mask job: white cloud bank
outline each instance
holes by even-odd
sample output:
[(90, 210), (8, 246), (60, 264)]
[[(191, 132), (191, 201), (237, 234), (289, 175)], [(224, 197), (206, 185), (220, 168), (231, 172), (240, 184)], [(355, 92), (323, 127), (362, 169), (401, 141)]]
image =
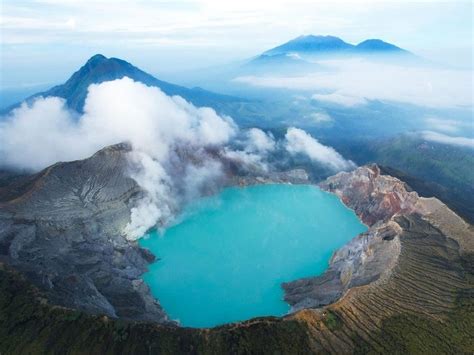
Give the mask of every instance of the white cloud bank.
[[(0, 164), (14, 167), (38, 170), (59, 161), (68, 161), (86, 158), (105, 146), (122, 142), (129, 142), (133, 149), (129, 155), (130, 175), (144, 191), (144, 195), (131, 212), (131, 220), (124, 230), (128, 238), (135, 239), (145, 234), (148, 229), (158, 225), (166, 225), (186, 202), (204, 194), (215, 191), (222, 185), (224, 174), (221, 159), (234, 161), (244, 169), (248, 168), (254, 171), (268, 171), (267, 156), (280, 146), (272, 135), (255, 128), (240, 132), (230, 117), (220, 117), (212, 108), (197, 108), (179, 96), (170, 97), (157, 88), (147, 86), (128, 78), (90, 85), (82, 115), (69, 111), (64, 100), (56, 97), (39, 98), (30, 104), (25, 103), (0, 122)], [(292, 153), (300, 152), (308, 154), (312, 160), (337, 170), (345, 169), (351, 165), (331, 148), (322, 145), (301, 130), (292, 129), (287, 132), (287, 149)]]
[(408, 66), (403, 64), (374, 62), (362, 59), (349, 59), (345, 60), (320, 61), (329, 70), (321, 70), (303, 75), (293, 76), (245, 76), (234, 78), (235, 81), (255, 86), (309, 91), (315, 93), (312, 97), (316, 100), (334, 103), (350, 107), (364, 104), (369, 100), (376, 100), (400, 102), (435, 108), (472, 107), (472, 84), (473, 76), (472, 71), (438, 68), (431, 66), (412, 65)]
[(248, 141), (247, 139), (246, 150), (250, 151), (263, 153), (261, 152), (267, 152), (271, 151), (275, 149), (275, 144), (274, 137), (271, 135), (266, 133), (259, 129), (255, 128), (248, 129), (247, 135)]
[(322, 144), (303, 130), (293, 127), (288, 129), (285, 136), (286, 142), (286, 148), (289, 153), (294, 154), (300, 153), (305, 154), (312, 160), (326, 166), (335, 171), (343, 170), (347, 170), (355, 167), (355, 164), (351, 161), (346, 160), (336, 151), (332, 148)]
[(466, 131), (474, 133), (474, 122), (471, 117), (471, 121), (466, 121), (436, 117), (433, 116), (425, 118), (425, 122), (428, 130), (433, 130), (445, 133), (449, 133), (451, 134), (456, 133), (460, 131)]
[(455, 136), (451, 136), (444, 134), (431, 131), (422, 131), (422, 137), (427, 140), (430, 141), (445, 144), (465, 147), (474, 148), (474, 139), (472, 138), (463, 137)]
[(315, 124), (327, 124), (333, 122), (334, 120), (328, 113), (324, 112), (315, 112), (308, 115), (307, 118), (309, 118), (310, 122), (314, 123)]
[(56, 97), (39, 98), (30, 105), (23, 103), (21, 107), (13, 111), (10, 117), (0, 125), (0, 158), (5, 164), (23, 168), (39, 169), (59, 161), (66, 161), (85, 158), (105, 146), (128, 140), (137, 150), (143, 151), (159, 160), (165, 158), (173, 144), (178, 141), (185, 142), (198, 146), (217, 145), (226, 143), (237, 130), (231, 119), (219, 117), (211, 108), (197, 108), (179, 97), (169, 97), (157, 88), (147, 86), (127, 78), (90, 86), (84, 109), (84, 114), (78, 118), (66, 108), (64, 100)]
[[(64, 100), (55, 97), (39, 98), (30, 105), (24, 104), (13, 112), (0, 126), (0, 161), (6, 165), (37, 170), (59, 161), (67, 161), (86, 158), (105, 146), (125, 141), (131, 143), (133, 151), (130, 155), (131, 175), (145, 192), (145, 196), (131, 212), (131, 221), (125, 230), (129, 238), (138, 238), (158, 222), (165, 223), (183, 200), (199, 192), (198, 174), (203, 179), (220, 176), (220, 163), (205, 155), (205, 148), (224, 145), (236, 134), (237, 128), (230, 118), (220, 117), (211, 108), (197, 108), (180, 97), (169, 97), (157, 88), (150, 87), (127, 78), (90, 86), (83, 113), (80, 117), (66, 109)], [(182, 147), (189, 149), (188, 155), (195, 156), (191, 163), (175, 152)], [(190, 191), (192, 186), (196, 191)]]
[(343, 94), (336, 92), (329, 94), (316, 94), (312, 95), (312, 99), (318, 101), (322, 101), (337, 104), (348, 107), (351, 107), (363, 105), (367, 103), (367, 101), (364, 97), (360, 97)]

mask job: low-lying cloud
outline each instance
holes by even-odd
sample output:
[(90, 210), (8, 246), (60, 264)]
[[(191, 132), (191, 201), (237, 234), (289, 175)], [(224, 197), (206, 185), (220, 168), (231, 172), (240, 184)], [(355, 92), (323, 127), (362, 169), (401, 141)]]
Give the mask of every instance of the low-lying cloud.
[(424, 119), (428, 130), (432, 130), (444, 133), (454, 134), (460, 131), (466, 131), (470, 132), (474, 134), (474, 121), (471, 120), (467, 122), (466, 121), (436, 117), (431, 116)]
[(275, 142), (274, 137), (270, 134), (268, 134), (259, 129), (255, 128), (252, 128), (247, 131), (247, 138), (246, 147), (247, 151), (264, 153), (275, 150)]
[(324, 124), (326, 124), (334, 122), (334, 119), (326, 112), (315, 112), (306, 116), (309, 120), (311, 122), (317, 125)]
[(22, 168), (39, 169), (59, 161), (66, 161), (85, 158), (105, 146), (124, 141), (130, 142), (134, 148), (147, 153), (159, 160), (167, 156), (170, 148), (177, 142), (188, 142), (192, 145), (201, 146), (225, 144), (236, 132), (237, 128), (231, 119), (218, 116), (215, 111), (209, 108), (197, 108), (180, 97), (170, 97), (157, 88), (150, 87), (127, 78), (90, 86), (84, 109), (84, 114), (79, 117), (67, 109), (64, 100), (56, 97), (39, 98), (30, 105), (23, 103), (20, 108), (13, 110), (9, 118), (0, 125), (1, 149), (1, 161), (5, 164)]
[(312, 100), (327, 102), (337, 104), (348, 107), (351, 107), (363, 105), (367, 103), (367, 100), (363, 97), (347, 95), (348, 94), (342, 94), (338, 92), (327, 94), (316, 94), (312, 95)]
[(436, 132), (430, 131), (422, 131), (422, 137), (426, 140), (434, 142), (439, 143), (450, 145), (474, 148), (474, 139), (465, 137), (457, 136), (451, 136), (444, 134)]
[(300, 153), (301, 154), (306, 154), (311, 160), (319, 163), (335, 171), (343, 170), (347, 170), (355, 167), (354, 162), (346, 160), (336, 151), (332, 148), (322, 144), (303, 130), (296, 128), (289, 128), (285, 136), (286, 142), (286, 148), (289, 153), (294, 154)]
[(402, 102), (428, 107), (439, 108), (472, 107), (472, 71), (442, 68), (426, 65), (405, 65), (401, 63), (389, 62), (385, 63), (359, 59), (348, 59), (344, 60), (319, 61), (328, 70), (314, 70), (303, 75), (285, 76), (279, 76), (268, 74), (264, 76), (241, 76), (233, 80), (254, 86), (311, 91), (315, 100), (350, 106), (362, 105), (369, 100), (374, 100)]
[(121, 142), (129, 142), (132, 147), (129, 157), (129, 173), (145, 193), (131, 210), (131, 220), (124, 230), (129, 239), (140, 238), (150, 227), (167, 225), (185, 203), (202, 195), (214, 192), (223, 185), (225, 176), (223, 162), (231, 160), (241, 168), (257, 173), (269, 171), (268, 157), (283, 146), (292, 154), (301, 153), (306, 154), (315, 162), (336, 170), (343, 170), (353, 166), (334, 150), (321, 144), (303, 131), (295, 128), (288, 130), (285, 142), (277, 142), (271, 134), (256, 128), (243, 131), (239, 129), (230, 117), (219, 116), (212, 108), (198, 108), (178, 96), (170, 97), (157, 88), (147, 86), (128, 78), (90, 85), (82, 116), (68, 109), (64, 100), (56, 97), (39, 98), (12, 111), (0, 124), (0, 161), (2, 165), (33, 170), (38, 170), (59, 161), (69, 161), (88, 157), (103, 147)]

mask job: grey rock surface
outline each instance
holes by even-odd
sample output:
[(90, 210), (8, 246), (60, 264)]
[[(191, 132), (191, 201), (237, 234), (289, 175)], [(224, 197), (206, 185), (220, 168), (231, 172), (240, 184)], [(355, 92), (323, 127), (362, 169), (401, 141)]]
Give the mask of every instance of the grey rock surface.
[(135, 181), (128, 177), (128, 165), (126, 155), (131, 148), (126, 144), (120, 144), (103, 149), (86, 160), (55, 164), (23, 182), (15, 182), (18, 194), (12, 198), (11, 193), (0, 204), (0, 257), (24, 273), (39, 287), (45, 290), (52, 303), (89, 312), (130, 319), (167, 322), (167, 317), (158, 303), (150, 294), (148, 287), (141, 281), (140, 277), (154, 258), (148, 251), (140, 248), (137, 244), (126, 239), (122, 232), (130, 217), (130, 208), (141, 193)]

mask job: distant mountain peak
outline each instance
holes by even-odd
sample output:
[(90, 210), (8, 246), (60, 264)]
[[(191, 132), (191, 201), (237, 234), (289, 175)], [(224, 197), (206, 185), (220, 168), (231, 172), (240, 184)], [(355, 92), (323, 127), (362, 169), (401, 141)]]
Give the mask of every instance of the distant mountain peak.
[(94, 63), (102, 61), (107, 59), (107, 57), (102, 54), (96, 54), (89, 58), (90, 59), (86, 62), (89, 63)]
[(337, 37), (328, 35), (302, 35), (291, 40), (264, 53), (265, 54), (278, 54), (292, 52), (328, 52), (351, 49), (354, 46)]
[(300, 54), (308, 54), (312, 55), (325, 54), (382, 54), (386, 53), (411, 54), (411, 53), (401, 48), (380, 39), (367, 39), (356, 45), (348, 43), (338, 37), (329, 35), (302, 35), (291, 40), (283, 44), (273, 48), (263, 53), (265, 55), (280, 55), (293, 53)]
[(311, 35), (302, 35), (290, 41), (299, 41), (318, 42), (345, 42), (340, 38), (335, 36), (329, 35), (315, 35), (309, 34)]
[[(95, 54), (81, 67), (63, 84), (58, 85), (46, 91), (35, 94), (24, 100), (30, 102), (35, 98), (39, 96), (47, 97), (52, 96), (64, 98), (69, 108), (79, 112), (83, 112), (86, 97), (88, 93), (88, 89), (91, 84), (99, 84), (103, 82), (116, 80), (128, 77), (136, 82), (140, 82), (148, 86), (158, 87), (166, 94), (170, 96), (178, 95), (198, 106), (209, 106), (218, 110), (221, 107), (231, 107), (226, 105), (229, 103), (242, 102), (246, 100), (235, 97), (214, 93), (201, 88), (197, 89), (191, 89), (160, 80), (145, 72), (126, 61), (118, 58), (108, 58), (101, 54)], [(8, 112), (21, 104), (17, 103), (5, 109), (1, 112)]]
[(360, 42), (355, 48), (358, 50), (368, 51), (387, 52), (407, 52), (407, 51), (390, 43), (384, 41), (379, 39), (367, 39), (367, 40)]
[(132, 65), (126, 61), (116, 58), (112, 58), (114, 57), (109, 58), (101, 54), (95, 54), (87, 60), (87, 62), (80, 68), (78, 72), (85, 71), (83, 70), (91, 71), (98, 70), (100, 67), (102, 71), (107, 70), (113, 70), (117, 71), (126, 70), (127, 67), (131, 67)]
[(99, 65), (105, 61), (109, 60), (108, 59), (108, 58), (101, 54), (95, 54), (87, 60), (87, 61), (83, 67), (91, 68), (95, 68), (98, 64)]

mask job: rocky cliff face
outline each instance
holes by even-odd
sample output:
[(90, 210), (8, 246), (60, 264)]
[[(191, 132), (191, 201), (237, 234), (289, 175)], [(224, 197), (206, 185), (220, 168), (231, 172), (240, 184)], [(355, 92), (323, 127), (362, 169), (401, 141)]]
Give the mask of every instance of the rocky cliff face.
[(411, 214), (417, 210), (416, 206), (419, 199), (418, 194), (412, 191), (401, 181), (388, 175), (382, 175), (378, 167), (376, 165), (360, 168), (350, 173), (343, 172), (329, 178), (319, 185), (321, 188), (335, 194), (349, 207), (354, 210), (364, 223), (371, 226), (378, 222), (384, 222), (388, 220), (397, 213), (402, 214)]
[(150, 295), (140, 276), (154, 257), (133, 243), (127, 241), (121, 232), (130, 219), (130, 207), (141, 192), (136, 183), (128, 177), (126, 154), (130, 149), (126, 144), (121, 144), (103, 149), (89, 159), (65, 163), (58, 163), (27, 179), (15, 182), (16, 194), (0, 191), (3, 200), (0, 204), (0, 259), (24, 272), (34, 284), (45, 291), (52, 303), (83, 310), (90, 313), (99, 313), (114, 317), (160, 321), (166, 321), (166, 316), (159, 305)]
[[(382, 175), (377, 165), (360, 167), (351, 173), (343, 172), (329, 178), (320, 184), (321, 188), (335, 194), (350, 208), (354, 211), (369, 228), (367, 232), (358, 236), (334, 253), (327, 271), (321, 276), (298, 280), (284, 284), (285, 300), (293, 306), (293, 310), (308, 308), (316, 308), (333, 303), (343, 296), (351, 288), (389, 279), (398, 262), (402, 248), (401, 235), (407, 231), (407, 221), (417, 220), (417, 224), (439, 225), (439, 217), (433, 215), (433, 210), (442, 209), (441, 214), (452, 219), (442, 227), (458, 226), (452, 243), (468, 244), (472, 249), (472, 228), (436, 199), (421, 198), (401, 181), (388, 175)], [(408, 223), (408, 227), (412, 228), (412, 223)]]

